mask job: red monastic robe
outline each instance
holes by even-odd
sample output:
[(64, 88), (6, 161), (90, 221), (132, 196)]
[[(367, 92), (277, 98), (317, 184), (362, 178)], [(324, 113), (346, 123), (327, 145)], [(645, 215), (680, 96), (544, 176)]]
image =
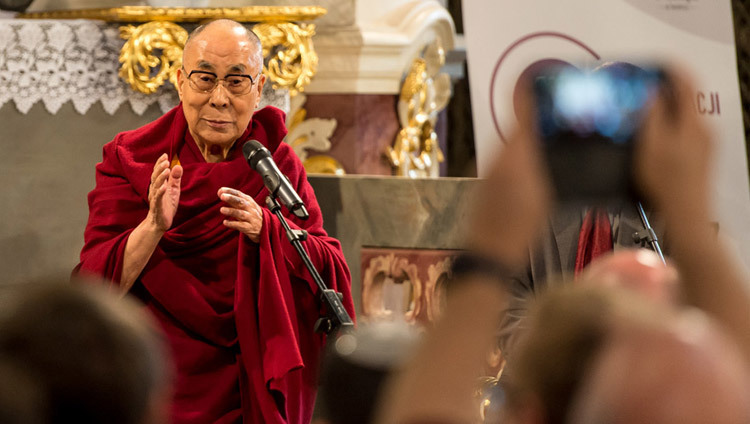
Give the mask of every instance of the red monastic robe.
[[(349, 274), (338, 240), (328, 237), (322, 226), (322, 214), (300, 161), (287, 144), (281, 142), (286, 133), (283, 112), (269, 106), (255, 113), (249, 127), (222, 163), (206, 163), (190, 135), (181, 104), (157, 120), (141, 128), (119, 134), (103, 148), (103, 161), (96, 166), (96, 187), (88, 196), (90, 214), (85, 233), (85, 244), (75, 273), (103, 276), (117, 284), (121, 275), (124, 250), (129, 234), (147, 215), (149, 179), (157, 158), (166, 151), (172, 160), (176, 155), (184, 169), (179, 206), (171, 229), (166, 232), (132, 290), (160, 322), (171, 348), (176, 375), (171, 419), (176, 423), (309, 423), (317, 386), (317, 370), (325, 337), (312, 331), (321, 310), (318, 289), (288, 240), (278, 219), (265, 207), (266, 190), (259, 175), (250, 169), (240, 149), (246, 140), (257, 139), (272, 152), (274, 160), (306, 204), (311, 218), (303, 222), (285, 212), (291, 226), (309, 231), (309, 237), (303, 244), (328, 287), (343, 293), (346, 310), (354, 317)], [(222, 186), (238, 189), (252, 196), (263, 209), (263, 224), (259, 243), (254, 243), (243, 234), (224, 226), (217, 191)]]

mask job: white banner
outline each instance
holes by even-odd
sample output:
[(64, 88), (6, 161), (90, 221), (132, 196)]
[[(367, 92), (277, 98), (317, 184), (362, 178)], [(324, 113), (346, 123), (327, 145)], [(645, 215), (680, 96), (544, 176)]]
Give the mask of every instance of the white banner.
[(687, 66), (698, 80), (698, 91), (694, 94), (697, 110), (708, 118), (718, 137), (715, 196), (721, 233), (732, 240), (746, 265), (750, 265), (750, 191), (736, 62), (731, 5), (731, 0), (524, 0), (463, 0), (463, 12), (470, 81), (478, 171), (484, 176), (496, 151), (502, 144), (503, 137), (516, 120), (513, 108), (513, 95), (519, 76), (535, 63), (545, 60), (557, 60), (591, 67), (610, 61), (672, 62)]

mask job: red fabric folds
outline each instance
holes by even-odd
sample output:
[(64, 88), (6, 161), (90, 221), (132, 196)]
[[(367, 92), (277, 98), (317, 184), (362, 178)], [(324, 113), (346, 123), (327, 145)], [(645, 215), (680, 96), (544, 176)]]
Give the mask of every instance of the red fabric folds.
[[(207, 164), (189, 135), (181, 104), (157, 120), (137, 130), (122, 133), (104, 147), (103, 160), (96, 168), (96, 187), (89, 195), (90, 214), (80, 261), (75, 273), (100, 275), (117, 283), (121, 275), (124, 250), (130, 232), (145, 218), (148, 211), (147, 192), (154, 163), (162, 153), (177, 154), (184, 169), (179, 207), (172, 228), (166, 233), (132, 290), (159, 320), (170, 343), (177, 372), (172, 421), (179, 423), (239, 422), (252, 423), (309, 423), (314, 401), (319, 361), (324, 337), (311, 331), (321, 311), (316, 286), (288, 241), (277, 218), (265, 208), (266, 191), (259, 176), (249, 168), (240, 150), (245, 141), (253, 138), (268, 147), (281, 171), (287, 175), (309, 210), (310, 218), (303, 222), (284, 211), (292, 227), (306, 229), (310, 235), (304, 245), (325, 282), (344, 294), (345, 309), (353, 316), (349, 271), (337, 240), (328, 237), (322, 226), (322, 215), (300, 162), (286, 143), (280, 143), (286, 133), (283, 112), (269, 106), (257, 112), (244, 136), (237, 141), (225, 162)], [(224, 226), (217, 191), (221, 186), (236, 188), (252, 196), (264, 211), (260, 243), (255, 244), (243, 235)]]
[(584, 216), (580, 232), (574, 270), (575, 276), (578, 276), (591, 261), (605, 253), (610, 252), (613, 248), (612, 231), (610, 221), (606, 209), (598, 208), (590, 208)]

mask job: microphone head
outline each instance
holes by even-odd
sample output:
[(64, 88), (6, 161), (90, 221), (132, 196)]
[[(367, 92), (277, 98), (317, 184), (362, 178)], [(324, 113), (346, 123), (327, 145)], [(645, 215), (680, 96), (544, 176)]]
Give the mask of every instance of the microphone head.
[(307, 220), (309, 218), (309, 214), (306, 209), (304, 205), (305, 204), (299, 204), (292, 210), (293, 214), (299, 218), (303, 220)]
[(259, 142), (256, 140), (249, 140), (243, 145), (242, 150), (245, 157), (252, 169), (256, 169), (257, 163), (262, 159), (271, 157), (270, 151), (266, 148)]

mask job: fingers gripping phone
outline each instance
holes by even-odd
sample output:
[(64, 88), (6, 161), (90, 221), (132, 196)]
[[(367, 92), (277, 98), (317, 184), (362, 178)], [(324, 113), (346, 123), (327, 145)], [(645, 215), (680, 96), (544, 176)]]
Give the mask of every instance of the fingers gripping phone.
[(620, 62), (605, 64), (592, 71), (582, 71), (570, 65), (565, 66), (557, 65), (545, 67), (534, 74), (533, 83), (538, 129), (558, 200), (568, 203), (616, 203), (635, 199), (639, 197), (633, 182), (633, 143), (643, 123), (649, 102), (657, 93), (665, 80), (664, 72), (659, 68), (644, 68)]

